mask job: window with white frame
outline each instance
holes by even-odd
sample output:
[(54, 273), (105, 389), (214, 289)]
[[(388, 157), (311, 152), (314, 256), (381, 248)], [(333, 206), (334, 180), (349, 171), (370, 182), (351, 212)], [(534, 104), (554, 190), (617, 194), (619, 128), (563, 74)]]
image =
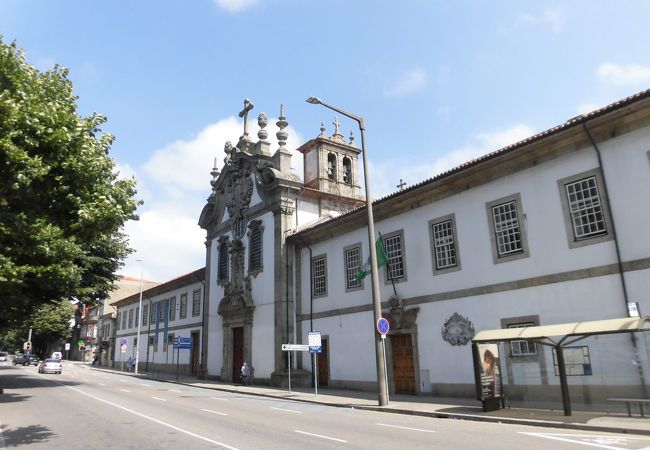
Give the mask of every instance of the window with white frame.
[(121, 329), (124, 330), (126, 329), (127, 319), (127, 314), (125, 310), (122, 314), (122, 318)]
[(345, 259), (346, 281), (346, 289), (354, 289), (362, 286), (361, 281), (357, 277), (358, 274), (361, 268), (361, 249), (360, 244), (352, 247), (345, 249), (344, 254)]
[(175, 296), (170, 298), (169, 309), (169, 321), (173, 321), (175, 320), (176, 312), (176, 298)]
[(140, 308), (138, 307), (136, 307), (135, 312), (135, 326), (138, 326), (139, 324), (139, 320)]
[(195, 317), (200, 315), (200, 296), (201, 290), (199, 289), (195, 289), (194, 291), (193, 289), (192, 308), (192, 317)]
[(314, 257), (312, 261), (312, 276), (313, 290), (314, 296), (323, 296), (327, 294), (326, 259), (325, 255), (322, 256)]
[[(537, 355), (537, 348), (535, 343), (525, 340), (516, 340), (510, 342), (511, 354), (512, 357), (518, 357), (533, 356)], [(524, 322), (520, 323), (516, 323), (508, 324), (507, 328), (524, 328), (534, 326), (536, 325), (532, 322)]]
[(158, 303), (156, 302), (157, 303), (152, 303), (151, 307), (150, 316), (150, 322), (153, 326), (156, 322), (156, 311), (158, 307)]
[(580, 240), (602, 235), (607, 233), (604, 211), (595, 175), (565, 185), (566, 192), (575, 239)]
[(134, 317), (134, 310), (132, 307), (128, 312), (128, 328), (132, 328), (133, 327)]
[(457, 254), (453, 221), (450, 219), (431, 224), (431, 230), (433, 242), (435, 266), (436, 270), (448, 269), (457, 266)]
[(405, 278), (405, 268), (403, 254), (403, 240), (401, 232), (383, 238), (383, 243), (385, 254), (388, 259), (387, 270), (387, 280), (397, 280)]
[(143, 308), (142, 321), (142, 325), (147, 325), (149, 316), (149, 305), (144, 303)]
[(516, 201), (515, 200), (492, 207), (492, 216), (496, 241), (497, 247), (497, 252), (499, 257), (507, 256), (513, 254), (523, 252), (523, 244), (520, 227)]
[(187, 294), (183, 293), (180, 297), (180, 305), (179, 318), (184, 320), (187, 316)]
[(122, 312), (118, 312), (117, 317), (117, 330), (122, 330), (121, 323)]

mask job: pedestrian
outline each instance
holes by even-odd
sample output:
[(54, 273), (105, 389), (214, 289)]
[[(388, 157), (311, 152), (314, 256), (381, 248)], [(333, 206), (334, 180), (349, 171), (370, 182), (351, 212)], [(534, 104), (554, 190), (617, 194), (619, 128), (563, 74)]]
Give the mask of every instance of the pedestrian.
[(250, 370), (248, 365), (247, 362), (244, 362), (241, 368), (241, 374), (242, 382), (244, 386), (248, 385), (248, 381), (250, 374)]
[(128, 360), (127, 361), (127, 371), (129, 371), (129, 373), (132, 369), (134, 364), (134, 360), (133, 357), (130, 356)]

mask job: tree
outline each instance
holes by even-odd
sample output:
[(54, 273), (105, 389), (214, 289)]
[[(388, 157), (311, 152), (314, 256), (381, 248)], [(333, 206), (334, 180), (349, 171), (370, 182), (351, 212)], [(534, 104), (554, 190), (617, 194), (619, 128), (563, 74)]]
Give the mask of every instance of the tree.
[(132, 252), (122, 231), (125, 221), (136, 220), (135, 179), (119, 179), (115, 164), (108, 154), (114, 138), (99, 128), (107, 120), (97, 112), (88, 117), (79, 117), (67, 69), (58, 66), (42, 73), (25, 61), (24, 53), (13, 44), (5, 44), (0, 35), (0, 329), (25, 320), (27, 314), (42, 305), (64, 299), (77, 299), (84, 303), (91, 303), (107, 298), (125, 257)]

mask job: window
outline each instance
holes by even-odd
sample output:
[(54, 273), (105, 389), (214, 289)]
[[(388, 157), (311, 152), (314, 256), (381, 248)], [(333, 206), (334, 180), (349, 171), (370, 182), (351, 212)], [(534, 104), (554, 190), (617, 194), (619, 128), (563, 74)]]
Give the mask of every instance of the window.
[(164, 323), (167, 316), (166, 317), (167, 312), (165, 308), (165, 307), (167, 303), (163, 300), (158, 303), (158, 323)]
[(402, 231), (391, 235), (383, 237), (383, 244), (385, 253), (388, 259), (388, 263), (386, 266), (386, 280), (396, 280), (405, 279), (406, 274), (405, 270), (403, 254), (403, 246)]
[(179, 318), (184, 320), (187, 316), (187, 294), (182, 294), (180, 297), (180, 307)]
[(527, 248), (525, 229), (521, 226), (520, 219), (520, 214), (525, 217), (521, 212), (521, 201), (519, 193), (511, 196), (491, 202), (486, 205), (488, 212), (494, 263), (500, 263), (529, 256)]
[(175, 320), (176, 310), (176, 298), (175, 296), (171, 298), (170, 297), (169, 316), (169, 321), (173, 321)]
[(126, 329), (127, 320), (127, 316), (126, 311), (122, 313), (122, 321), (121, 326), (122, 330)]
[(329, 180), (336, 180), (336, 157), (335, 155), (330, 153), (327, 158), (327, 176)]
[(156, 310), (158, 306), (158, 303), (154, 303), (151, 305), (150, 318), (150, 322), (153, 326), (156, 322)]
[(457, 237), (455, 222), (455, 214), (442, 217), (429, 221), (431, 246), (433, 263), (433, 271), (434, 275), (455, 271), (460, 269), (460, 262), (457, 241)]
[(196, 288), (193, 292), (192, 314), (192, 318), (200, 315), (200, 296), (201, 290)]
[(135, 326), (138, 326), (139, 324), (139, 320), (140, 308), (138, 307), (136, 307), (135, 314)]
[[(516, 357), (533, 356), (537, 355), (537, 348), (535, 343), (530, 341), (522, 340), (510, 341), (511, 356)], [(524, 328), (528, 327), (535, 326), (534, 322), (525, 322), (521, 323), (516, 323), (508, 324), (507, 328)]]
[(261, 271), (263, 267), (262, 264), (262, 235), (264, 228), (261, 220), (255, 220), (250, 222), (249, 227), (249, 271), (255, 275)]
[(149, 306), (150, 305), (146, 304), (144, 305), (143, 306), (142, 325), (147, 325), (149, 316)]
[(121, 319), (122, 313), (120, 312), (118, 312), (117, 319), (117, 330), (121, 330)]
[(312, 262), (313, 288), (313, 292), (314, 296), (323, 296), (327, 294), (326, 283), (326, 259), (325, 255), (313, 258)]
[(154, 344), (154, 336), (149, 336), (148, 343), (149, 346), (153, 346)]
[(228, 280), (228, 257), (229, 245), (227, 236), (223, 236), (219, 238), (218, 257), (217, 282), (221, 284)]
[(607, 223), (611, 220), (605, 198), (599, 188), (602, 183), (600, 172), (596, 170), (592, 170), (558, 181), (561, 199), (565, 214), (565, 220), (569, 247), (573, 248), (596, 243), (612, 239), (608, 232)]
[[(563, 347), (564, 363), (567, 376), (588, 376), (593, 374), (592, 369), (589, 349), (588, 346), (577, 346), (573, 347)], [(559, 367), (558, 365), (556, 349), (553, 349), (553, 361), (556, 376), (559, 376)]]
[(233, 232), (236, 237), (240, 238), (244, 235), (245, 231), (246, 222), (244, 218), (243, 217), (239, 217), (234, 221), (233, 228)]
[(355, 245), (355, 246), (344, 249), (344, 265), (346, 273), (346, 290), (358, 288), (362, 286), (361, 280), (356, 279), (361, 267), (361, 249), (360, 245)]
[(343, 157), (343, 182), (347, 184), (352, 184), (351, 162), (350, 158), (345, 157), (344, 159)]

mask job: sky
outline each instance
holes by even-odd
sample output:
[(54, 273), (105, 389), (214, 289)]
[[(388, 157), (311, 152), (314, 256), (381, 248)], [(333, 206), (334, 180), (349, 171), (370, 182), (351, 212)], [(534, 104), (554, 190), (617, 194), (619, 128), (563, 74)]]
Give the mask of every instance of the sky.
[[(473, 158), (511, 144), (570, 119), (650, 87), (650, 26), (650, 2), (597, 0), (549, 1), (327, 0), (154, 0), (90, 2), (86, 0), (0, 0), (0, 34), (5, 43), (15, 41), (25, 52), (29, 63), (44, 71), (57, 64), (69, 68), (81, 116), (99, 112), (109, 118), (102, 130), (117, 136), (110, 153), (121, 175), (138, 179), (139, 219), (124, 226), (134, 252), (119, 273), (164, 282), (205, 265), (205, 232), (196, 223), (210, 191), (210, 172), (216, 159), (218, 169), (223, 163), (225, 141), (236, 142), (244, 130), (238, 114), (246, 97), (255, 104), (249, 124), (263, 111), (274, 125), (283, 103), (289, 127), (288, 147), (291, 151), (320, 133), (321, 121), (332, 135), (335, 112), (304, 102), (311, 95), (365, 118), (371, 194), (375, 200), (396, 191), (401, 179), (410, 186)], [(352, 130), (360, 146), (358, 124), (339, 115), (345, 137)], [(296, 174), (302, 176), (302, 157), (292, 157)], [(269, 125), (270, 137), (278, 130)]]

